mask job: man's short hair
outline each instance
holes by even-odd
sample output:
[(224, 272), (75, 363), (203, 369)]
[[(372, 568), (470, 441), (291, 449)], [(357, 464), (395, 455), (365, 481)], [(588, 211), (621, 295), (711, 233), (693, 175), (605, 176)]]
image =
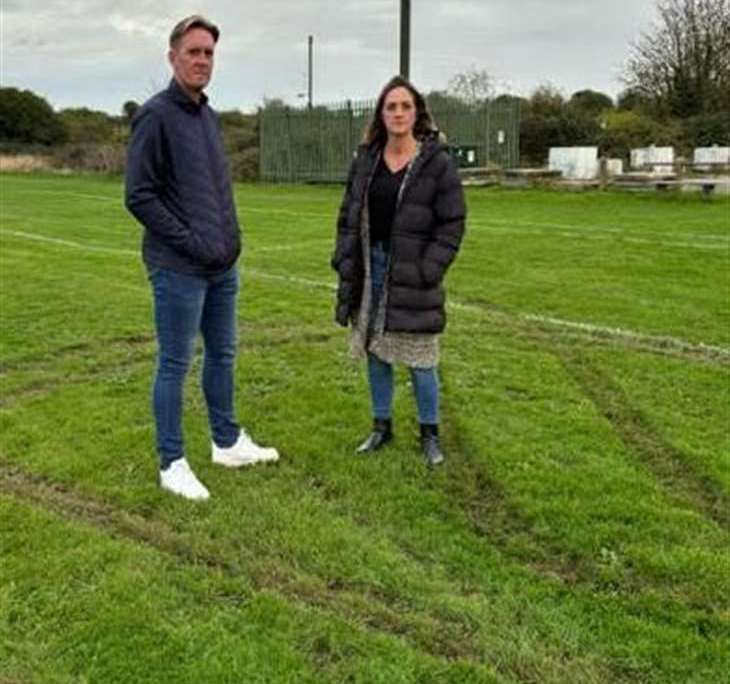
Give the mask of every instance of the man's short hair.
[(175, 25), (170, 35), (169, 44), (171, 48), (175, 48), (180, 39), (189, 31), (195, 28), (201, 28), (209, 32), (212, 36), (216, 44), (218, 40), (220, 32), (218, 27), (202, 15), (194, 14), (183, 19)]

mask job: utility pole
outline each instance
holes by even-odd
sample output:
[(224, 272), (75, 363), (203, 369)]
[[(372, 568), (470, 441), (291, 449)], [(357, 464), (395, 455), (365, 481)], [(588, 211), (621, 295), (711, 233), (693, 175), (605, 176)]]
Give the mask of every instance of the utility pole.
[(409, 80), (410, 46), (410, 0), (401, 0), (400, 31), (400, 75)]
[(308, 39), (308, 108), (311, 110), (313, 106), (313, 36), (309, 34)]

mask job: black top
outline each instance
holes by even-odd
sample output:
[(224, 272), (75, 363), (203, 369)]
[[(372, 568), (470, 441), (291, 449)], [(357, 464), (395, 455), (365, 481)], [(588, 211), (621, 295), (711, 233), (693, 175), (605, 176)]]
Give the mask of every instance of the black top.
[(382, 155), (369, 186), (368, 203), (370, 238), (371, 244), (380, 241), (388, 248), (393, 221), (395, 214), (399, 190), (406, 173), (407, 165), (400, 170), (394, 173), (388, 168)]
[(148, 267), (164, 268), (188, 274), (206, 276), (222, 272), (234, 264), (240, 252), (240, 233), (232, 192), (231, 181), (215, 114), (203, 94), (199, 104), (194, 102), (173, 79), (168, 87), (145, 103), (134, 117), (128, 152), (126, 172), (126, 206), (145, 229), (143, 256)]

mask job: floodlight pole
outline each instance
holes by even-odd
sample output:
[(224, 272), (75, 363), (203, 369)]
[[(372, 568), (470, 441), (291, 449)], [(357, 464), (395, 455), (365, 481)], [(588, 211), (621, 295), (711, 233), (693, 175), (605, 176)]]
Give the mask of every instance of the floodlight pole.
[(400, 75), (409, 80), (410, 44), (410, 0), (401, 0), (400, 29)]
[(313, 36), (309, 34), (308, 39), (308, 108), (312, 110), (313, 102)]

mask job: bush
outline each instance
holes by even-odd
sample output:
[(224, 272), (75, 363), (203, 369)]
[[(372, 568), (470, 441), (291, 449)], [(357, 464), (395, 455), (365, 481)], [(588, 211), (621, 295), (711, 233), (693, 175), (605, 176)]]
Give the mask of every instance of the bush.
[(218, 115), (224, 148), (229, 161), (232, 179), (236, 181), (252, 181), (258, 179), (259, 169), (258, 128), (258, 118), (254, 115), (246, 115), (234, 110), (221, 112)]
[(714, 146), (730, 146), (730, 112), (719, 112), (714, 114), (699, 115), (685, 119), (682, 123), (686, 143), (689, 148)]
[(601, 153), (605, 156), (622, 159), (626, 162), (629, 158), (631, 149), (655, 145), (675, 146), (680, 153), (685, 153), (681, 126), (675, 121), (659, 122), (640, 112), (631, 110), (620, 110), (605, 113), (603, 117), (603, 124), (600, 140)]
[(69, 108), (61, 111), (59, 115), (68, 132), (68, 142), (73, 143), (113, 143), (119, 141), (126, 127), (119, 119), (110, 116), (104, 112), (92, 110), (87, 108)]
[(99, 172), (113, 174), (119, 174), (124, 172), (126, 161), (126, 150), (124, 146), (119, 144), (75, 143), (58, 148), (54, 153), (54, 161), (57, 167), (82, 171)]
[(259, 151), (258, 147), (250, 147), (240, 151), (229, 155), (229, 160), (232, 179), (235, 181), (254, 181), (258, 179), (259, 175)]
[(557, 115), (545, 117), (537, 115), (530, 115), (521, 120), (520, 131), (520, 155), (523, 162), (532, 165), (542, 165), (546, 163), (551, 147), (590, 145), (598, 145), (601, 133), (599, 123), (592, 117), (563, 112)]

